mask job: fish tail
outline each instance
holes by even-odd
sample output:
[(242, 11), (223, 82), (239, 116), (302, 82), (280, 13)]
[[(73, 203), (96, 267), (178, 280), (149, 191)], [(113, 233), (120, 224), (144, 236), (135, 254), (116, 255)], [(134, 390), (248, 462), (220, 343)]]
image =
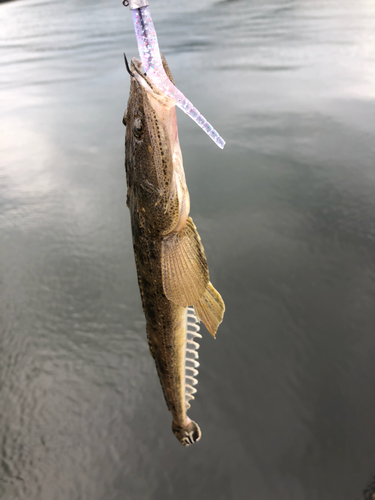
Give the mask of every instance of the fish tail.
[(183, 427), (177, 424), (173, 420), (172, 426), (172, 430), (174, 434), (181, 444), (186, 447), (200, 440), (201, 436), (201, 432), (200, 428), (197, 423), (189, 419), (189, 423)]

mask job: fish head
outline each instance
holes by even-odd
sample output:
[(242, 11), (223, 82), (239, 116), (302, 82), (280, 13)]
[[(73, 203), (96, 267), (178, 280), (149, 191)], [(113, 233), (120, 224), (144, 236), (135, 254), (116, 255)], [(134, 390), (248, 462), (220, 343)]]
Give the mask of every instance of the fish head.
[[(181, 149), (179, 144), (175, 101), (160, 91), (143, 71), (141, 62), (134, 57), (131, 62), (131, 83), (129, 99), (123, 122), (126, 126), (125, 153), (125, 160), (130, 197), (134, 195), (152, 220), (157, 222), (159, 231), (163, 234), (168, 234), (179, 229), (184, 226), (190, 210), (190, 201), (183, 168)], [(162, 57), (164, 68), (168, 76), (173, 83), (172, 77), (164, 57)], [(144, 201), (139, 201), (142, 196)]]

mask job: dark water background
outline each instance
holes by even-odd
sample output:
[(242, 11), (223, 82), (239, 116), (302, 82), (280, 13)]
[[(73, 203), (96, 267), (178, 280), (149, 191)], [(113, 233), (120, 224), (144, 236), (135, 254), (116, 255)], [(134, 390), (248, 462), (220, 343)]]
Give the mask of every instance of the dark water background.
[(123, 65), (123, 50), (132, 58), (137, 52), (130, 11), (114, 0), (27, 0), (0, 5), (0, 211), (1, 215), (0, 268), (0, 498), (6, 500), (358, 500), (375, 471), (375, 5), (374, 0), (248, 0), (216, 1), (152, 0), (151, 8), (159, 39), (178, 86), (228, 141), (223, 152), (187, 117), (179, 112), (180, 139), (194, 218), (206, 250), (212, 280), (226, 301), (227, 311), (215, 342), (204, 329), (200, 352), (201, 366), (197, 396), (189, 414), (202, 426), (202, 442), (186, 450), (176, 441), (148, 348), (133, 259), (124, 170), (124, 128), (121, 122), (129, 91), (129, 78)]

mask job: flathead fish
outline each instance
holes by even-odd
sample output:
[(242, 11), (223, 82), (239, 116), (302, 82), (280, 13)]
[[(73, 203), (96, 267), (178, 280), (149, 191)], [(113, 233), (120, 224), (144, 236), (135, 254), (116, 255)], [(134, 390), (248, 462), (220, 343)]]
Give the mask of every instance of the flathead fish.
[[(125, 149), (125, 162), (127, 185), (127, 205), (130, 210), (134, 253), (150, 351), (154, 359), (167, 405), (173, 416), (172, 429), (174, 434), (185, 447), (201, 439), (200, 427), (187, 416), (190, 400), (194, 399), (198, 361), (198, 344), (194, 339), (199, 336), (199, 321), (203, 322), (210, 333), (215, 337), (217, 329), (222, 320), (225, 308), (222, 298), (210, 282), (207, 261), (200, 237), (190, 215), (190, 200), (185, 178), (178, 136), (175, 102), (159, 90), (143, 72), (141, 62), (134, 58), (131, 62), (131, 83), (129, 99), (123, 122), (126, 126)], [(163, 56), (163, 66), (172, 83), (172, 76)]]

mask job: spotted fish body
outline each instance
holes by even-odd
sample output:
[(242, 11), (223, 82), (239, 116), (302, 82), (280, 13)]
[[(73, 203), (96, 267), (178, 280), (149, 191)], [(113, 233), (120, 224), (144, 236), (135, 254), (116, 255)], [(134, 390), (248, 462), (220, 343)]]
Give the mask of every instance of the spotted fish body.
[[(141, 62), (133, 58), (131, 65), (132, 72), (130, 94), (124, 120), (126, 127), (125, 150), (125, 163), (127, 183), (127, 204), (130, 210), (134, 251), (139, 285), (145, 317), (149, 347), (155, 363), (167, 405), (173, 416), (172, 431), (185, 447), (201, 438), (200, 427), (186, 415), (196, 391), (198, 359), (199, 320), (203, 322), (214, 337), (222, 320), (225, 308), (221, 297), (210, 282), (207, 262), (202, 244), (194, 223), (189, 215), (190, 204), (178, 138), (175, 102), (160, 92), (142, 71)], [(173, 83), (167, 63), (163, 57), (164, 69)]]

